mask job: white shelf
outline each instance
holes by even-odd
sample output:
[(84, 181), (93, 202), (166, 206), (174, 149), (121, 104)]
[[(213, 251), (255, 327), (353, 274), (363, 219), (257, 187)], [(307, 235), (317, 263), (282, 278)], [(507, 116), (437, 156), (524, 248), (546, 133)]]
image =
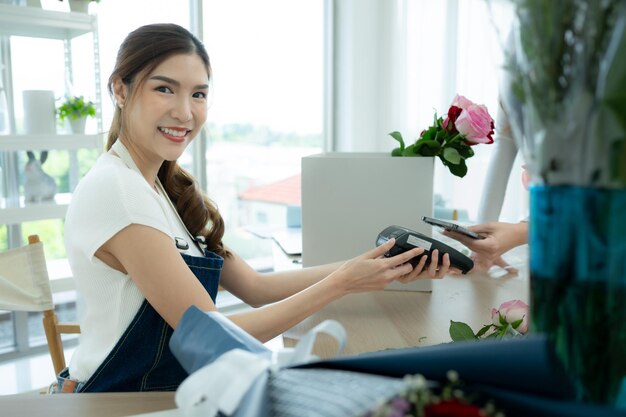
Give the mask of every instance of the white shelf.
[(104, 134), (88, 135), (56, 135), (38, 134), (36, 135), (0, 135), (0, 151), (44, 150), (61, 149), (67, 150), (88, 149), (94, 149), (103, 150), (104, 142)]
[(93, 31), (95, 24), (95, 17), (84, 13), (75, 13), (51, 11), (32, 7), (22, 7), (0, 4), (0, 35), (23, 36), (56, 39), (70, 39)]
[(71, 199), (71, 194), (67, 193), (60, 193), (55, 196), (54, 202), (31, 203), (25, 204), (22, 197), (20, 200), (20, 207), (13, 207), (5, 208), (4, 205), (0, 209), (0, 223), (5, 224), (16, 224), (26, 222), (51, 219), (60, 219), (64, 218)]

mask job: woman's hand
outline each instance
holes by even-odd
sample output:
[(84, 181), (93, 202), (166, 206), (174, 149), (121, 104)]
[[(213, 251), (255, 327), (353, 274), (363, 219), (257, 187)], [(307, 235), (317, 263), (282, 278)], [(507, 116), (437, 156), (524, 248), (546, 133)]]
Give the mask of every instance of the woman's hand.
[(452, 231), (444, 230), (443, 234), (460, 242), (473, 251), (471, 257), (474, 261), (474, 267), (471, 271), (487, 271), (494, 265), (498, 266), (507, 270), (512, 273), (518, 273), (517, 269), (510, 266), (502, 257), (502, 255), (515, 247), (526, 243), (528, 239), (527, 235), (528, 231), (526, 222), (515, 223), (492, 222), (469, 227), (468, 229), (485, 237), (484, 239), (474, 239)]
[(427, 268), (424, 268), (427, 256), (422, 255), (415, 269), (408, 261), (423, 254), (424, 249), (418, 247), (392, 257), (387, 258), (382, 256), (389, 251), (395, 243), (395, 239), (391, 239), (382, 245), (346, 262), (326, 278), (334, 281), (344, 293), (381, 290), (395, 280), (406, 283), (421, 278), (442, 278), (448, 271), (450, 265), (449, 256), (445, 253), (442, 265), (438, 265), (438, 253), (434, 250), (432, 256), (433, 260)]

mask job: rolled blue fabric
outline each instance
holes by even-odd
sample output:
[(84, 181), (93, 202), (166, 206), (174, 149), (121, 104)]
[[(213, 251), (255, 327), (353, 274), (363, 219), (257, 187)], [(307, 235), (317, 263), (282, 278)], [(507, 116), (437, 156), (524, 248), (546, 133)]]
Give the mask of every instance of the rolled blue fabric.
[(506, 340), (490, 340), (458, 342), (426, 347), (389, 350), (310, 363), (299, 367), (304, 368), (326, 368), (371, 373), (401, 378), (407, 374), (421, 374), (427, 379), (445, 382), (448, 370), (456, 370), (463, 381), (469, 384), (481, 384), (555, 398), (574, 399), (574, 390), (569, 380), (556, 358), (552, 347), (544, 336), (538, 335)]
[[(403, 389), (404, 383), (401, 379), (389, 378), (376, 375), (322, 369), (308, 370), (282, 369), (272, 373), (269, 369), (255, 379), (252, 385), (245, 393), (232, 417), (260, 417), (265, 416), (288, 417), (300, 417), (304, 415), (312, 417), (353, 417), (361, 415), (377, 406), (381, 402), (387, 401)], [(269, 358), (272, 352), (251, 336), (219, 313), (205, 313), (192, 306), (184, 314), (170, 341), (170, 348), (185, 370), (192, 373), (212, 363), (225, 353), (233, 349), (240, 349)], [(230, 383), (225, 379), (224, 384)]]
[[(193, 305), (185, 312), (171, 338), (169, 346), (172, 352), (186, 371), (190, 374), (213, 362), (223, 354), (233, 349), (240, 349), (270, 358), (272, 352), (256, 339), (219, 313), (215, 312), (204, 312)], [(245, 395), (233, 417), (261, 417), (269, 415), (268, 371), (259, 377)]]
[(219, 313), (215, 312), (204, 312), (193, 305), (185, 312), (171, 338), (169, 346), (174, 355), (188, 373), (192, 373), (217, 359), (223, 354), (233, 349), (240, 349), (270, 358), (272, 352), (256, 339)]

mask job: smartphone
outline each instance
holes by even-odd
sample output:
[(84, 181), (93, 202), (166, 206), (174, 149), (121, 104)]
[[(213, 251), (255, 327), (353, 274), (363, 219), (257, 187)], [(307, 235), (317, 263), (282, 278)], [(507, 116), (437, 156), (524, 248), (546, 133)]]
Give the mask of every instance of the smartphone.
[(422, 216), (422, 221), (423, 221), (431, 225), (436, 226), (452, 231), (460, 233), (472, 238), (477, 239), (484, 239), (484, 237), (457, 224), (450, 222), (446, 221), (425, 216)]

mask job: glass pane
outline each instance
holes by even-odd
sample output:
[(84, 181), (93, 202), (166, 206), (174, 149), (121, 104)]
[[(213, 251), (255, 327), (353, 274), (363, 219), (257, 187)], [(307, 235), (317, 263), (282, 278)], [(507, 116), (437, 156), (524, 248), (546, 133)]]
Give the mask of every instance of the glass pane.
[(6, 225), (2, 225), (1, 227), (0, 225), (0, 252), (8, 250), (8, 242), (7, 227)]
[[(54, 294), (53, 299), (57, 316), (59, 322), (77, 322), (76, 305), (76, 291), (67, 291)], [(30, 347), (46, 344), (45, 333), (43, 327), (43, 313), (39, 312), (30, 312), (28, 315), (28, 325), (29, 343)], [(71, 334), (63, 334), (61, 340), (66, 340), (78, 337), (77, 335)]]
[(218, 1), (204, 1), (204, 39), (213, 67), (213, 94), (207, 122), (208, 135), (207, 170), (209, 195), (217, 204), (226, 224), (225, 243), (251, 262), (271, 257), (272, 246), (270, 240), (260, 241), (244, 230), (253, 230), (264, 236), (271, 235), (272, 231), (290, 226), (299, 226), (299, 215), (289, 216), (293, 210), (299, 213), (300, 201), (300, 164), (303, 156), (321, 152), (323, 147), (323, 33), (324, 23), (323, 2), (312, 0), (294, 2), (289, 0), (270, 0), (262, 2), (252, 0)]
[(63, 226), (64, 220), (60, 219), (52, 219), (50, 220), (46, 220), (23, 223), (22, 226), (22, 231), (23, 241), (27, 243), (29, 235), (37, 234), (44, 245), (44, 251), (47, 262), (54, 260), (66, 258), (66, 252), (63, 237)]
[(0, 353), (4, 353), (8, 351), (14, 350), (15, 346), (15, 337), (13, 321), (13, 313), (9, 311), (0, 311)]

